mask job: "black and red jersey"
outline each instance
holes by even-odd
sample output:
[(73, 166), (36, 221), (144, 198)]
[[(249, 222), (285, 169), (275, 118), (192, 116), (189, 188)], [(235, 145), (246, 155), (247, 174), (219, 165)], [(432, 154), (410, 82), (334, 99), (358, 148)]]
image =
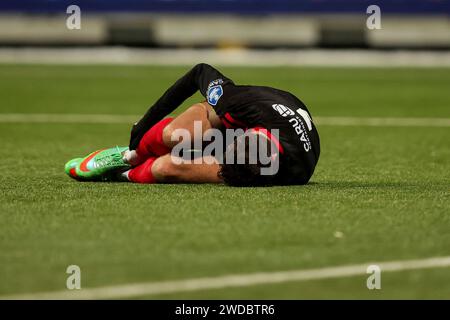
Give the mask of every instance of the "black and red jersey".
[(306, 183), (312, 175), (320, 154), (320, 143), (318, 133), (307, 108), (298, 98), (288, 92), (269, 87), (244, 85), (238, 85), (211, 66), (206, 64), (198, 64), (167, 90), (164, 94), (147, 112), (144, 116), (133, 128), (130, 143), (130, 148), (135, 149), (145, 132), (168, 114), (172, 112), (188, 98), (198, 91), (205, 97), (207, 101), (214, 109), (226, 128), (264, 128), (268, 130), (278, 129), (282, 155), (278, 175), (280, 184), (299, 184)]

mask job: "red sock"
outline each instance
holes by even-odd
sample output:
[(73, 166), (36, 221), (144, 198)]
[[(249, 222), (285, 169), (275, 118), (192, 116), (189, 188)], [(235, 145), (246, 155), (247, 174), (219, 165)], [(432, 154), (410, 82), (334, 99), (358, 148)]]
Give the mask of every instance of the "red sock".
[(137, 183), (148, 183), (146, 184), (155, 183), (156, 181), (151, 170), (153, 164), (157, 157), (150, 157), (143, 163), (136, 167), (132, 169), (128, 172), (128, 177), (130, 181)]
[(160, 156), (164, 155), (170, 152), (170, 148), (165, 145), (163, 141), (163, 131), (166, 126), (174, 119), (172, 118), (165, 118), (157, 123), (149, 130), (145, 134), (142, 138), (136, 150), (137, 154), (141, 157), (145, 158), (153, 155)]

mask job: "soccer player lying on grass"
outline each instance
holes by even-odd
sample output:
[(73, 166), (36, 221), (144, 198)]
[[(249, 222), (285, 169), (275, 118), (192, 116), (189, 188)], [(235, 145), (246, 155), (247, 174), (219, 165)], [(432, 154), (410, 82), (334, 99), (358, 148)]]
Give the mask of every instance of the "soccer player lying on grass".
[[(198, 64), (166, 91), (163, 95), (132, 128), (129, 147), (118, 147), (96, 151), (85, 157), (71, 160), (66, 165), (66, 173), (77, 180), (94, 181), (114, 181), (123, 180), (138, 183), (225, 183), (236, 186), (306, 184), (312, 175), (320, 154), (319, 136), (306, 106), (296, 97), (290, 93), (273, 88), (258, 86), (238, 85), (208, 64)], [(206, 98), (205, 102), (195, 104), (175, 118), (164, 118), (198, 90)], [(230, 130), (233, 134), (232, 139), (220, 139), (220, 133), (224, 133), (228, 138)], [(211, 148), (212, 141), (223, 148)], [(190, 158), (194, 153), (194, 161)], [(185, 148), (178, 148), (183, 144)]]

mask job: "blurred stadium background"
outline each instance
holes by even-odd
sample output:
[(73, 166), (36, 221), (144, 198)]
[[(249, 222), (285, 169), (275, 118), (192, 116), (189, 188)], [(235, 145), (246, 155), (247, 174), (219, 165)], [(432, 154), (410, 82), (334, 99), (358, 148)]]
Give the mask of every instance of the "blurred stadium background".
[[(373, 63), (402, 64), (450, 64), (446, 52), (450, 47), (450, 2), (446, 0), (382, 0), (378, 1), (354, 0), (180, 0), (139, 0), (127, 1), (113, 0), (77, 1), (55, 0), (18, 0), (0, 2), (0, 45), (4, 48), (0, 53), (0, 61), (10, 62), (31, 61), (51, 61), (115, 62), (189, 64), (199, 59), (198, 52), (191, 49), (203, 49), (204, 59), (211, 63), (254, 64), (369, 64)], [(367, 7), (374, 3), (381, 8), (382, 30), (370, 30), (366, 27)], [(81, 30), (70, 30), (65, 27), (66, 9), (74, 4), (81, 8)], [(338, 54), (332, 51), (310, 51), (318, 48), (384, 49), (384, 54), (374, 55), (361, 50)], [(400, 56), (386, 51), (388, 49), (440, 50), (439, 54), (428, 56), (419, 53)], [(50, 53), (56, 51), (26, 50), (29, 46), (56, 47), (78, 46), (78, 51), (59, 50), (56, 56)], [(170, 55), (166, 51), (144, 50), (142, 48), (179, 49)], [(91, 50), (102, 46), (108, 46), (109, 50)], [(252, 55), (242, 49), (256, 49)], [(142, 50), (125, 49), (125, 47), (138, 47)]]

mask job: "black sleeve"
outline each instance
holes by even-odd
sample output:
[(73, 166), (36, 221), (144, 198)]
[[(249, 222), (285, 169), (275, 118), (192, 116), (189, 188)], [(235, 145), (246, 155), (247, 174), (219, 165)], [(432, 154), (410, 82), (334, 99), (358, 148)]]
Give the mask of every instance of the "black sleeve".
[(140, 121), (135, 124), (132, 129), (129, 148), (132, 150), (136, 149), (143, 135), (154, 125), (159, 121), (172, 112), (188, 98), (199, 90), (202, 95), (206, 97), (209, 84), (216, 80), (220, 79), (221, 83), (233, 83), (231, 80), (223, 76), (218, 70), (207, 64), (201, 63), (203, 64), (198, 64), (194, 67), (167, 90), (149, 110), (145, 114)]

